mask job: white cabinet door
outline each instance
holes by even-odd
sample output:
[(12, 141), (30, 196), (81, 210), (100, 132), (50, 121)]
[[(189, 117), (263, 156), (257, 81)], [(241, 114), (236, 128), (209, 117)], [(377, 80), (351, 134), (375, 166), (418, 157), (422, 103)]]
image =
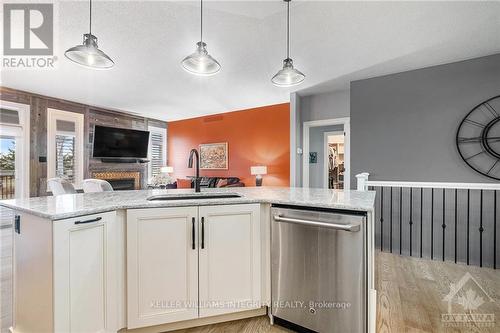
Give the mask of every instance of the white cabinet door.
[(54, 300), (54, 332), (112, 332), (117, 330), (117, 273), (117, 238), (115, 212), (107, 212), (100, 214), (90, 215), (53, 222)]
[(200, 224), (199, 241), (200, 246), (199, 263), (200, 272), (199, 279), (200, 317), (210, 316), (258, 308), (260, 307), (261, 293), (261, 258), (260, 253), (261, 247), (260, 236), (260, 204), (244, 204), (242, 205), (228, 205), (199, 207)]
[(177, 207), (173, 208), (136, 209), (127, 211), (127, 258), (128, 324), (129, 329), (198, 318), (198, 246), (196, 242), (198, 207)]

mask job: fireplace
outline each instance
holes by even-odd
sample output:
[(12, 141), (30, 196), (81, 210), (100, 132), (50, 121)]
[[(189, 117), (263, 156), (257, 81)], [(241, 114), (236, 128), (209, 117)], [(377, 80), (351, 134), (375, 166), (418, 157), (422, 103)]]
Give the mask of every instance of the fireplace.
[(107, 171), (105, 172), (92, 172), (92, 177), (98, 179), (106, 180), (110, 183), (114, 190), (136, 190), (140, 189), (140, 171)]

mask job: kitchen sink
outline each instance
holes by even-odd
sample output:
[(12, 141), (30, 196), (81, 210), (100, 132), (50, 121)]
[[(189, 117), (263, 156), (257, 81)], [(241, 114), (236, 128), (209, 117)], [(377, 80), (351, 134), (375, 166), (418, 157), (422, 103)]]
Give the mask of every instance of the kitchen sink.
[(242, 196), (236, 193), (204, 193), (206, 194), (198, 193), (189, 193), (187, 194), (166, 194), (154, 195), (147, 198), (148, 201), (152, 201), (175, 200), (187, 200), (208, 199), (213, 199), (234, 198), (238, 198)]

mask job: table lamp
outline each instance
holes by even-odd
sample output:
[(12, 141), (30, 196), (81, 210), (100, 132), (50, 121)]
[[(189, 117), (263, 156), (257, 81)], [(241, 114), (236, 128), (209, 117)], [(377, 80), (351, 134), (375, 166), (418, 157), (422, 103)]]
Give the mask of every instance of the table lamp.
[(166, 173), (168, 174), (173, 173), (173, 167), (171, 166), (164, 166), (160, 168), (160, 172), (162, 173)]
[(267, 166), (251, 166), (251, 175), (255, 175), (256, 177), (256, 186), (262, 186), (262, 175), (268, 174), (267, 173)]

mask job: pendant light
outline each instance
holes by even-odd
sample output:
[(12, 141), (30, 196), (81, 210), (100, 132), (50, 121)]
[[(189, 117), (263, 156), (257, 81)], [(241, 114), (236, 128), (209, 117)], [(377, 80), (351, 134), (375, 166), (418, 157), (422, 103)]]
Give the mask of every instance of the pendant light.
[(282, 87), (287, 87), (297, 85), (304, 81), (305, 77), (303, 73), (293, 67), (293, 60), (289, 57), (290, 49), (290, 0), (284, 0), (287, 4), (287, 56), (283, 63), (283, 68), (276, 73), (272, 78), (272, 83), (277, 86)]
[(89, 11), (90, 15), (89, 24), (89, 33), (83, 35), (83, 43), (69, 49), (65, 52), (65, 56), (70, 60), (80, 65), (91, 68), (98, 69), (108, 69), (114, 66), (114, 63), (111, 58), (98, 48), (97, 41), (97, 37), (93, 35), (91, 30), (92, 22), (92, 0), (89, 0)]
[(197, 75), (208, 76), (213, 75), (219, 72), (222, 66), (209, 54), (206, 48), (206, 43), (203, 42), (203, 0), (200, 0), (200, 12), (201, 16), (200, 21), (200, 41), (196, 45), (196, 51), (182, 60), (181, 64), (184, 69), (190, 73)]

